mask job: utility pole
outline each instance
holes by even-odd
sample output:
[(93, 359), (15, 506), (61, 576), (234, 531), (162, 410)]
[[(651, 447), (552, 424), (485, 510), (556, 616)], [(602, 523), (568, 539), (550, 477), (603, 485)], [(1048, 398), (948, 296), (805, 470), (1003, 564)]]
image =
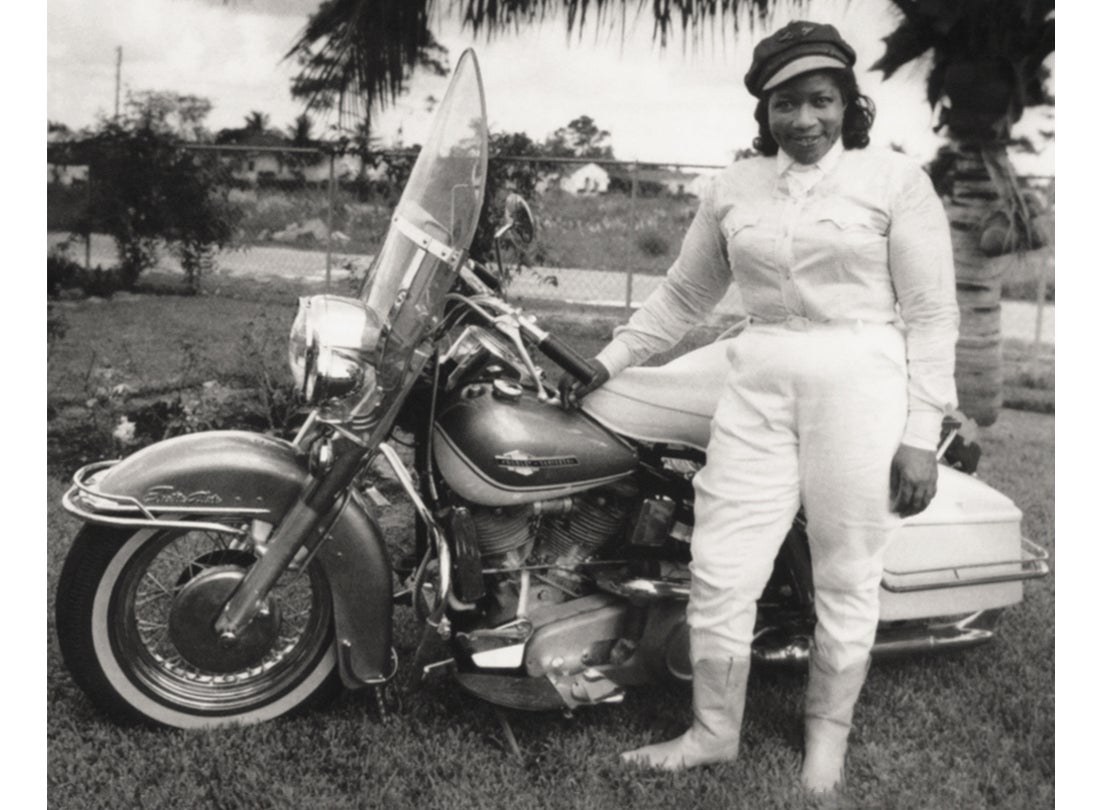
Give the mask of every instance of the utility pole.
[(114, 110), (114, 121), (118, 123), (120, 102), (120, 84), (122, 56), (122, 46), (116, 47), (116, 68), (115, 87)]

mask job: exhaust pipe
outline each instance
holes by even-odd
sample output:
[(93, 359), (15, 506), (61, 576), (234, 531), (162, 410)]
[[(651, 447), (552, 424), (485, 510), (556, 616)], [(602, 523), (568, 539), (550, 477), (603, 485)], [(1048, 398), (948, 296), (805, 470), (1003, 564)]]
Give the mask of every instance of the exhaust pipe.
[[(909, 624), (898, 627), (880, 627), (870, 654), (874, 659), (881, 660), (917, 654), (947, 652), (971, 648), (991, 641), (995, 636), (995, 626), (1002, 611), (998, 609), (979, 611), (952, 621), (923, 624)], [(767, 639), (769, 635), (781, 632), (779, 628), (766, 628), (757, 634), (752, 650), (753, 660), (762, 664), (798, 668), (805, 667), (808, 663), (812, 646), (812, 637), (798, 636), (769, 645)]]

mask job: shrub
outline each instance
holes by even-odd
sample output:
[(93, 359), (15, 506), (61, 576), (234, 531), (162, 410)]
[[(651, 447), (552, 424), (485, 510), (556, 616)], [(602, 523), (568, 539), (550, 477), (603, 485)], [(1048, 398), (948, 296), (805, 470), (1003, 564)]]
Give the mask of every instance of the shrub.
[(63, 290), (76, 290), (87, 296), (109, 297), (115, 293), (130, 286), (119, 268), (104, 268), (100, 266), (87, 270), (74, 260), (70, 259), (64, 249), (48, 255), (47, 264), (48, 297), (53, 298), (59, 296)]
[(80, 286), (80, 279), (83, 269), (80, 264), (74, 261), (62, 252), (50, 253), (47, 258), (47, 275), (48, 297), (56, 297), (62, 289), (69, 289)]
[(182, 258), (192, 292), (197, 290), (205, 263), (215, 247), (222, 248), (231, 241), (239, 214), (222, 185), (228, 170), (218, 162), (184, 150), (176, 137), (140, 123), (107, 123), (86, 146), (91, 170), (93, 226), (113, 236), (121, 258), (120, 276), (126, 289), (131, 288), (142, 271), (155, 264), (159, 249), (166, 244), (174, 245)]
[(670, 252), (670, 247), (666, 238), (660, 233), (651, 229), (647, 229), (638, 234), (635, 243), (638, 248), (644, 255), (655, 258), (665, 256)]

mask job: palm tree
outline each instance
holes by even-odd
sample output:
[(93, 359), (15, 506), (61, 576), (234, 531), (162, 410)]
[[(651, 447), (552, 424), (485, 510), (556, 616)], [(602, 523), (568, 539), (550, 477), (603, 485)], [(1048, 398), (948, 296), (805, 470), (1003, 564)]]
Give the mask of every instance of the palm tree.
[(267, 131), (270, 121), (270, 117), (267, 113), (253, 110), (245, 118), (245, 124), (244, 128), (246, 132), (255, 133), (263, 133)]
[(383, 107), (402, 93), (412, 70), (419, 68), (441, 76), (447, 75), (447, 50), (436, 39), (428, 27), (428, 19), (434, 0), (323, 0), (285, 57), (296, 60), (302, 69), (291, 84), (291, 97), (305, 99), (308, 110), (327, 110), (336, 108), (342, 120), (345, 113), (368, 121), (375, 106)]
[[(1026, 227), (1025, 209), (1006, 151), (1010, 130), (1026, 106), (1052, 101), (1043, 90), (1044, 60), (1054, 49), (1054, 0), (889, 0), (902, 14), (897, 29), (885, 38), (886, 52), (874, 67), (889, 77), (902, 65), (932, 52), (927, 98), (941, 109), (941, 123), (950, 142), (952, 183), (947, 212), (952, 225), (962, 323), (956, 372), (961, 409), (984, 426), (994, 422), (1001, 404), (1000, 281), (995, 268), (979, 250), (982, 225), (994, 211), (1009, 211), (1011, 220)], [(296, 82), (300, 87), (319, 86), (328, 93), (317, 96), (321, 101), (361, 103), (368, 109), (391, 102), (400, 92), (410, 72), (434, 39), (428, 27), (435, 0), (324, 0), (287, 56), (296, 56), (303, 69)], [(654, 35), (665, 46), (678, 21), (681, 32), (695, 36), (706, 26), (733, 24), (735, 36), (745, 22), (749, 29), (766, 22), (777, 7), (801, 8), (807, 0), (618, 0), (623, 15), (629, 6), (651, 9)], [(609, 0), (463, 0), (451, 7), (475, 33), (485, 30), (489, 36), (519, 30), (554, 11), (563, 11), (567, 30), (580, 32), (593, 15), (596, 27), (609, 21), (612, 4)]]
[(956, 373), (961, 409), (983, 425), (993, 424), (1002, 399), (999, 264), (989, 261), (981, 248), (983, 225), (1007, 209), (1009, 222), (1018, 229), (1028, 229), (1029, 211), (1007, 154), (1012, 127), (1020, 118), (1025, 107), (1053, 103), (1043, 84), (1049, 73), (1043, 62), (1054, 50), (1054, 0), (970, 0), (948, 4), (938, 0), (890, 0), (903, 16), (897, 29), (885, 38), (886, 52), (873, 66), (888, 78), (903, 65), (931, 53), (931, 67), (927, 81), (928, 101), (940, 110), (939, 124), (946, 134), (947, 207), (952, 233), (961, 321)]
[(304, 113), (295, 118), (293, 122), (287, 128), (287, 133), (291, 141), (294, 146), (303, 147), (310, 146), (313, 140), (313, 121), (308, 114)]

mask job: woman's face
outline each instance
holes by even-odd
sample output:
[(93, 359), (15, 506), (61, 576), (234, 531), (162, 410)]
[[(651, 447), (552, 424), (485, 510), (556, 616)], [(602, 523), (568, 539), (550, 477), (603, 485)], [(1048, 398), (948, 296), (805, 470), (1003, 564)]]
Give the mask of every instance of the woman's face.
[(770, 132), (780, 148), (800, 164), (811, 164), (818, 162), (829, 150), (841, 135), (845, 106), (839, 88), (832, 77), (823, 73), (807, 73), (795, 77), (776, 88), (768, 98), (768, 120)]

